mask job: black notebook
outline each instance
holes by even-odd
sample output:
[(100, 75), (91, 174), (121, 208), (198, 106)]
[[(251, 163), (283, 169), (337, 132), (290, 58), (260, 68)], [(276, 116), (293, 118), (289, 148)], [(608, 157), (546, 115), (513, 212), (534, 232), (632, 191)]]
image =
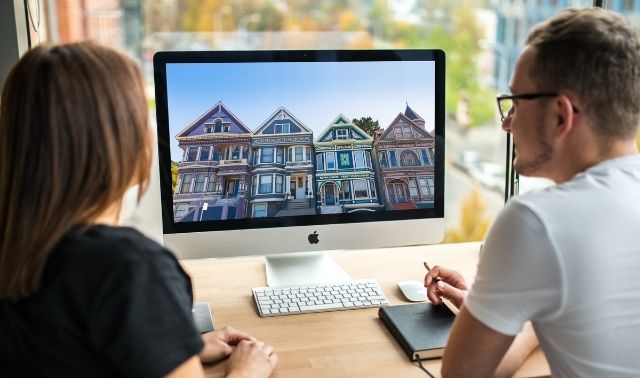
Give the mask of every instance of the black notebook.
[(381, 307), (378, 312), (379, 317), (404, 350), (411, 360), (437, 358), (442, 356), (455, 315), (447, 306), (443, 304), (436, 306), (428, 303), (413, 304)]

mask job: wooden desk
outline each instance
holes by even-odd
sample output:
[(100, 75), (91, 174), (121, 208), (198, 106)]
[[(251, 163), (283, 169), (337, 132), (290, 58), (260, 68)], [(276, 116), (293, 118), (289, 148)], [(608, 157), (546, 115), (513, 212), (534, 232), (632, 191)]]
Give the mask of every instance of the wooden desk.
[[(226, 259), (184, 260), (180, 261), (193, 279), (196, 300), (210, 302), (216, 328), (231, 326), (249, 333), (273, 345), (279, 357), (279, 361), (272, 377), (423, 377), (427, 375), (410, 361), (377, 316), (378, 308), (339, 311), (263, 318), (258, 316), (250, 288), (266, 285), (263, 257), (256, 256)], [(376, 278), (391, 305), (406, 303), (395, 283), (404, 279), (422, 279), (426, 273), (422, 261), (458, 269), (470, 283), (475, 274), (478, 257), (479, 242), (457, 244), (351, 251), (336, 251), (329, 254), (352, 278)], [(542, 351), (537, 348), (517, 373), (515, 377), (532, 377), (549, 376), (549, 369)], [(223, 377), (225, 367), (224, 362), (206, 367), (206, 377)], [(440, 360), (424, 361), (425, 367), (434, 375), (439, 376)]]

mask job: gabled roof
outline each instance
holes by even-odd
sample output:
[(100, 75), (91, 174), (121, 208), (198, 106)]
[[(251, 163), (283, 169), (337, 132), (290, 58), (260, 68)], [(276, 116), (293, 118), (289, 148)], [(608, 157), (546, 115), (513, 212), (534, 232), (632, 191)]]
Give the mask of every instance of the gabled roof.
[(393, 129), (396, 124), (402, 121), (408, 124), (416, 131), (425, 138), (429, 139), (433, 139), (433, 135), (432, 135), (422, 127), (405, 115), (401, 113), (399, 113), (384, 131), (378, 140), (395, 140), (395, 136), (390, 138), (388, 134), (393, 134)]
[(204, 113), (197, 118), (175, 136), (177, 138), (190, 136), (194, 129), (201, 126), (206, 120), (211, 118), (215, 116), (227, 117), (245, 133), (251, 133), (250, 129), (221, 102), (223, 101), (219, 101)]
[(371, 140), (374, 139), (352, 122), (347, 117), (340, 113), (331, 123), (331, 124), (324, 129), (318, 136), (315, 141), (318, 142), (322, 142), (326, 137), (333, 129), (340, 128), (350, 128), (354, 132), (359, 134), (363, 138), (362, 141)]
[(414, 121), (416, 120), (420, 120), (424, 121), (424, 119), (415, 112), (407, 103), (406, 106), (406, 108), (404, 114), (407, 118)]
[(270, 116), (255, 130), (254, 135), (261, 135), (265, 128), (271, 125), (272, 122), (277, 119), (289, 119), (295, 123), (299, 127), (304, 131), (301, 132), (307, 132), (311, 133), (313, 131), (310, 129), (288, 111), (285, 107), (281, 106)]

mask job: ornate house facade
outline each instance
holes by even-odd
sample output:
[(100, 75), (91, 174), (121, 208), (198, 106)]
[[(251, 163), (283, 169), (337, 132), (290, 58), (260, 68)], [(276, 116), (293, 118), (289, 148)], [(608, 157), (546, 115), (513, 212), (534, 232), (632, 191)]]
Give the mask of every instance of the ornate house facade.
[(375, 173), (371, 155), (373, 139), (341, 113), (316, 139), (314, 145), (316, 153), (316, 205), (320, 214), (334, 213), (349, 213), (359, 211), (375, 211), (382, 210), (376, 186)]
[(384, 198), (385, 208), (389, 210), (424, 208), (432, 208), (434, 204), (434, 151), (435, 141), (433, 136), (425, 129), (425, 121), (407, 105), (404, 114), (400, 113), (382, 133), (377, 136), (374, 145), (377, 156), (377, 168)]
[(253, 157), (252, 180), (252, 190), (250, 200), (251, 217), (261, 217), (303, 215), (315, 214), (315, 205), (313, 189), (314, 172), (313, 159), (313, 132), (288, 111), (285, 107), (280, 107), (255, 130), (251, 142)]
[(177, 134), (178, 145), (184, 152), (182, 160), (178, 165), (178, 179), (173, 196), (174, 202), (174, 222), (231, 219), (239, 219), (247, 216), (251, 179), (251, 131), (220, 101), (212, 107)]

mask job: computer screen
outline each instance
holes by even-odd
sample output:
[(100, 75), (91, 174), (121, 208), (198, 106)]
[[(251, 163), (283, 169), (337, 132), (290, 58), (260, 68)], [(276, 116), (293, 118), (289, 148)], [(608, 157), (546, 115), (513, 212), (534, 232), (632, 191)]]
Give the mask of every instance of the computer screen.
[(319, 50), (315, 51), (261, 51), (159, 52), (154, 57), (154, 67), (164, 242), (182, 258), (217, 257), (438, 243), (444, 235), (444, 54), (441, 50)]

